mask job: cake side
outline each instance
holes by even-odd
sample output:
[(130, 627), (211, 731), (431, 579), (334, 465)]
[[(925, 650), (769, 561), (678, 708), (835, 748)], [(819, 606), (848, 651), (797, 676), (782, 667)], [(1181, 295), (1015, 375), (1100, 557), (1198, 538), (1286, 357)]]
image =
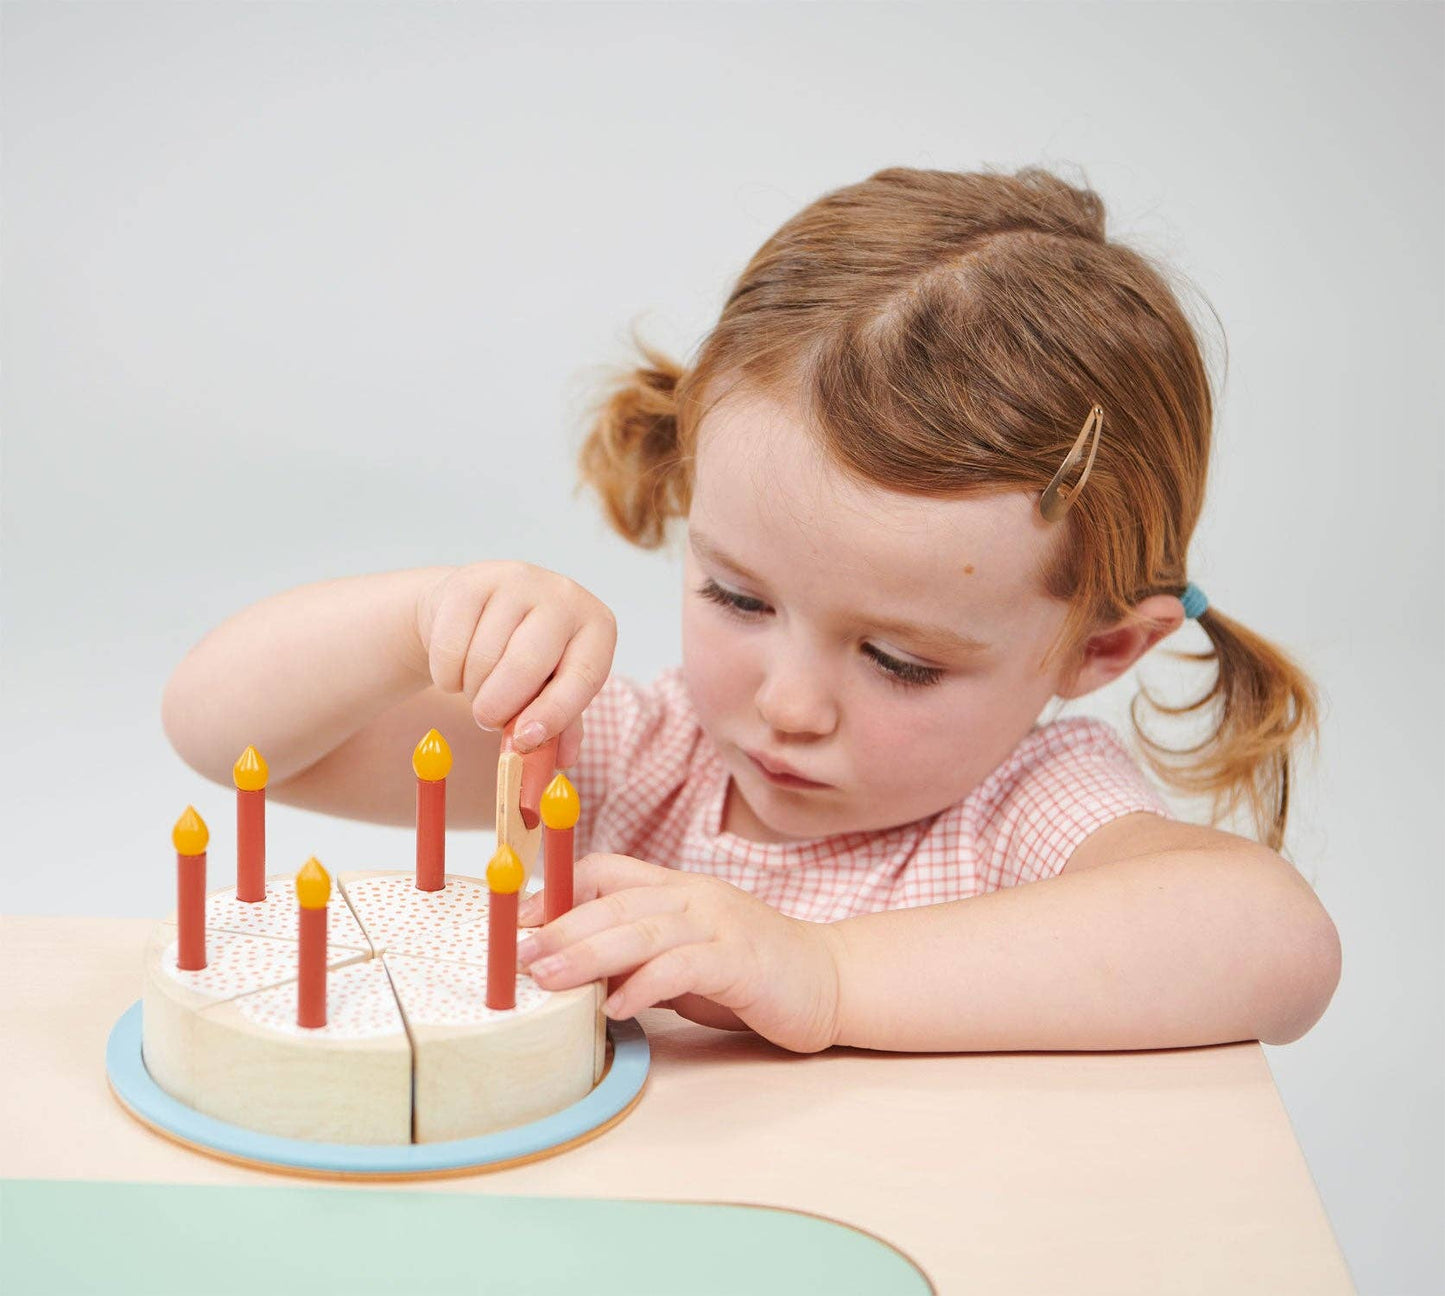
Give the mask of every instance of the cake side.
[[(230, 932), (208, 932), (206, 939), (207, 966), (195, 972), (177, 967), (177, 927), (164, 920), (153, 930), (143, 957), (142, 1057), (155, 1083), (178, 1100), (195, 1105), (195, 1026), (197, 1013), (204, 1008), (277, 985), (294, 984), (298, 968), (298, 945), (292, 940)], [(328, 967), (334, 969), (368, 958), (364, 951), (344, 947), (328, 951)]]
[(328, 975), (327, 1024), (310, 1029), (297, 1026), (295, 984), (260, 990), (199, 1011), (192, 1022), (193, 1107), (209, 1115), (262, 1133), (325, 1142), (405, 1145), (411, 1141), (412, 1049), (385, 970), (378, 960), (368, 960), (332, 970)]
[(517, 975), (516, 1008), (498, 1011), (486, 1007), (486, 969), (471, 964), (386, 953), (382, 956), (412, 1042), (415, 1080), (413, 1136), (418, 1144), (470, 1137), (520, 1125), (550, 1115), (586, 1097), (601, 1076), (603, 1058), (597, 1056), (602, 997), (601, 981), (554, 993), (539, 988), (525, 972)]

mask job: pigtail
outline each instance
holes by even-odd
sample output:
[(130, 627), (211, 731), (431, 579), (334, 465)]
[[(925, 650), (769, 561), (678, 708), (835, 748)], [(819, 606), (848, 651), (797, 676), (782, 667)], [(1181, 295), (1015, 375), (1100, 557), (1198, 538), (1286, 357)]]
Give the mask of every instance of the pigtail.
[(579, 477), (598, 492), (612, 527), (626, 539), (644, 549), (655, 549), (665, 541), (667, 523), (672, 517), (686, 517), (690, 502), (690, 479), (680, 446), (676, 395), (683, 368), (642, 341), (633, 329), (632, 341), (646, 363), (614, 370), (601, 398), (591, 408), (591, 426), (579, 450)]
[[(1131, 707), (1131, 717), (1145, 758), (1161, 780), (1185, 793), (1212, 797), (1214, 824), (1245, 808), (1251, 817), (1258, 840), (1277, 852), (1282, 848), (1289, 812), (1292, 750), (1303, 743), (1317, 744), (1319, 707), (1316, 687), (1294, 662), (1273, 644), (1210, 606), (1198, 620), (1212, 644), (1212, 651), (1170, 654), (1176, 658), (1199, 663), (1215, 662), (1218, 668), (1212, 685), (1194, 701), (1173, 707), (1163, 704), (1142, 685)], [(1158, 712), (1175, 717), (1213, 712), (1213, 732), (1197, 745), (1181, 750), (1166, 747), (1144, 732), (1138, 709), (1141, 699)]]

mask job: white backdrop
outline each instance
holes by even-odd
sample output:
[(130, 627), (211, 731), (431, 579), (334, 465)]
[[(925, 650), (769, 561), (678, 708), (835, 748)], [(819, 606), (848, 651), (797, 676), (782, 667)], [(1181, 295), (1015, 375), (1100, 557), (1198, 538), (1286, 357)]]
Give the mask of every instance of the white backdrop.
[[(571, 574), (615, 608), (621, 626), (617, 670), (645, 679), (680, 658), (677, 557), (630, 550), (573, 489), (573, 461), (597, 367), (622, 360), (628, 321), (682, 359), (714, 319), (731, 280), (774, 227), (818, 194), (892, 164), (951, 168), (1044, 163), (1101, 190), (1118, 234), (1190, 275), (1221, 315), (1230, 353), (1208, 506), (1189, 566), (1216, 605), (1290, 649), (1321, 683), (1328, 700), (1320, 762), (1302, 772), (1291, 852), (1333, 913), (1345, 944), (1344, 980), (1327, 1017), (1303, 1042), (1269, 1052), (1295, 1126), (1362, 1291), (1427, 1292), (1445, 1283), (1435, 1226), (1441, 1217), (1442, 611), (1442, 15), (1439, 5), (276, 5), (6, 4), (3, 11), (3, 852), (0, 910), (160, 915), (169, 903), (168, 829), (187, 801), (224, 820), (226, 793), (191, 774), (164, 742), (157, 703), (168, 672), (207, 627), (262, 595), (328, 576), (512, 555)], [(373, 866), (406, 850), (407, 834), (273, 807), (275, 848)], [(1119, 719), (1128, 694), (1117, 687), (1084, 708)], [(1143, 668), (1151, 683), (1173, 674), (1157, 652)]]

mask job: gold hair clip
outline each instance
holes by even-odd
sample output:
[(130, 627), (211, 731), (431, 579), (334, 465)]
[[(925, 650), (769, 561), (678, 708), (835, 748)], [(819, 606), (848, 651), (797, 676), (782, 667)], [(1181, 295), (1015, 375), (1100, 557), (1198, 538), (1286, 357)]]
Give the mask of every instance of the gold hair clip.
[[(1077, 439), (1059, 469), (1043, 492), (1039, 507), (1044, 518), (1051, 523), (1060, 520), (1074, 503), (1088, 478), (1097, 450), (1104, 412), (1100, 405), (1094, 404), (1091, 408)], [(1092, 431), (1093, 437), (1087, 460), (1079, 480), (1072, 486), (1060, 485), (1064, 476), (1078, 461), (1082, 454), (1084, 443)]]

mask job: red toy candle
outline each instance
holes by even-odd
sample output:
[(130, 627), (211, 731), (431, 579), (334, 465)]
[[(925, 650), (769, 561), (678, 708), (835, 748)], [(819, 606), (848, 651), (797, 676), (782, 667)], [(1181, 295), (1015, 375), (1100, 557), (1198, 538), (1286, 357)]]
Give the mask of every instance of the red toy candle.
[(206, 825), (194, 808), (189, 805), (172, 830), (173, 843), (177, 853), (177, 904), (178, 948), (177, 965), (181, 970), (196, 971), (205, 968), (207, 962), (205, 949), (206, 853), (209, 837)]
[(515, 1007), (515, 985), (517, 970), (517, 939), (518, 893), (524, 881), (525, 871), (520, 859), (509, 845), (503, 844), (497, 849), (488, 866), (489, 903), (488, 954), (486, 1006), (492, 1009), (511, 1009)]
[(416, 888), (425, 891), (441, 891), (445, 883), (445, 814), (446, 778), (453, 762), (448, 744), (434, 727), (427, 733), (414, 750), (412, 762), (417, 779), (416, 820)]
[(244, 902), (262, 902), (265, 898), (265, 789), (268, 779), (268, 767), (254, 746), (248, 746), (233, 766), (233, 779), (236, 787), (237, 861), (237, 899)]
[(331, 881), (326, 871), (313, 856), (297, 873), (295, 886), (298, 902), (299, 932), (297, 1026), (308, 1028), (325, 1026), (327, 1017), (327, 920)]
[(574, 787), (564, 774), (559, 771), (548, 785), (540, 800), (540, 814), (546, 829), (544, 833), (544, 922), (549, 923), (573, 908), (574, 830), (580, 814), (580, 800)]

